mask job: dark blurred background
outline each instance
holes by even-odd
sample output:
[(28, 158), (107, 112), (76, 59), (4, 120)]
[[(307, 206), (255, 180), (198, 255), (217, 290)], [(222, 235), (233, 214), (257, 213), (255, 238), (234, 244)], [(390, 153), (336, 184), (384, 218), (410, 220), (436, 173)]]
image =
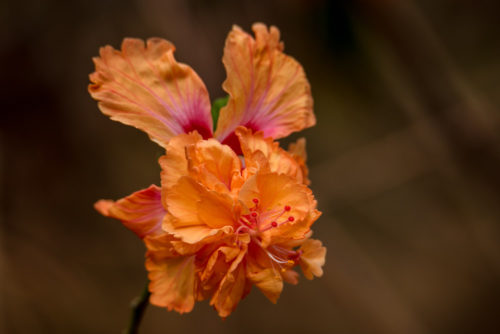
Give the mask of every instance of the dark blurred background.
[(147, 308), (142, 333), (411, 333), (500, 333), (500, 141), (499, 126), (500, 82), (500, 3), (495, 1), (435, 0), (408, 1), (386, 0), (329, 1), (272, 0), (260, 1), (146, 0), (12, 1), (0, 2), (1, 118), (0, 164), (1, 180), (0, 333), (118, 333), (128, 322), (130, 300), (140, 292), (145, 282), (144, 248), (141, 242), (118, 222), (99, 216), (91, 207), (98, 198), (120, 198), (160, 180), (157, 159), (163, 151), (139, 131), (109, 120), (98, 111), (96, 104), (87, 93), (88, 76), (93, 70), (92, 57), (97, 55), (99, 47), (108, 44), (118, 48), (123, 37), (164, 37), (177, 45), (177, 59), (192, 66), (204, 80), (213, 99), (224, 95), (220, 85), (226, 76), (221, 62), (224, 39), (234, 23), (248, 31), (255, 20), (280, 27), (287, 52), (302, 63), (311, 82), (318, 125), (291, 138), (307, 137), (312, 187), (324, 214), (314, 226), (315, 234), (328, 248), (324, 277), (310, 282), (302, 278), (298, 286), (286, 286), (277, 306), (270, 303), (255, 289), (228, 319), (222, 322), (206, 302), (197, 304), (193, 313), (181, 315), (153, 307)]

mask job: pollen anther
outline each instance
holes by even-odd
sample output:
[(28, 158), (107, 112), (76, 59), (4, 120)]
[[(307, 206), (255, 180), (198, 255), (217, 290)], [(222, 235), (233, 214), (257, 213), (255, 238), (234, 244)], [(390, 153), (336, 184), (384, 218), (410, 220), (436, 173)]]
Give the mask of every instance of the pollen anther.
[(289, 216), (288, 219), (288, 221), (292, 222), (296, 219), (292, 216)]

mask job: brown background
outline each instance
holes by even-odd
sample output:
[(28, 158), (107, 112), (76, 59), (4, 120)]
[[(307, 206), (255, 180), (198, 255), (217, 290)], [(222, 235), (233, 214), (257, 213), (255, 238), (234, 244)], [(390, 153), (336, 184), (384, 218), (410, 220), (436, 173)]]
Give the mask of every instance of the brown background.
[(248, 31), (252, 22), (260, 21), (280, 27), (287, 51), (302, 63), (312, 84), (318, 125), (300, 134), (307, 137), (312, 186), (324, 214), (315, 225), (315, 235), (329, 247), (324, 277), (310, 282), (302, 278), (298, 286), (286, 286), (278, 304), (273, 306), (256, 289), (225, 322), (205, 303), (198, 304), (193, 312), (182, 316), (151, 306), (146, 312), (142, 333), (500, 333), (500, 205), (499, 109), (500, 99), (500, 7), (496, 1), (435, 0), (408, 1), (384, 0), (332, 1), (267, 0), (263, 1), (144, 0), (10, 1), (0, 3), (1, 79), (1, 184), (0, 333), (117, 333), (127, 324), (129, 301), (140, 292), (145, 281), (142, 243), (117, 222), (99, 216), (91, 207), (98, 198), (118, 198), (159, 181), (157, 159), (163, 152), (142, 133), (103, 117), (86, 91), (93, 58), (105, 43), (118, 47), (123, 37), (164, 37), (177, 45), (177, 59), (191, 65), (202, 76), (213, 98), (224, 95), (220, 87), (225, 75), (221, 60), (224, 38), (234, 22)]

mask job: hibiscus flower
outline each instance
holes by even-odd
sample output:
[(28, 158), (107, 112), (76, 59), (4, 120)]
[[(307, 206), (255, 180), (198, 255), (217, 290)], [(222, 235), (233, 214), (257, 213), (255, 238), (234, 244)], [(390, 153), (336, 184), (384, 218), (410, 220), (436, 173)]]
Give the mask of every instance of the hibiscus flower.
[(286, 281), (296, 285), (298, 275), (294, 268), (299, 265), (307, 279), (321, 275), (326, 251), (320, 241), (311, 239), (311, 226), (320, 215), (309, 184), (305, 152), (305, 142), (302, 138), (285, 151), (274, 140), (315, 124), (310, 87), (300, 63), (283, 53), (278, 28), (254, 24), (255, 39), (237, 27), (233, 28), (226, 41), (223, 60), (228, 75), (223, 87), (230, 97), (220, 112), (214, 133), (209, 96), (203, 82), (189, 66), (177, 63), (173, 56), (174, 47), (170, 42), (160, 39), (149, 39), (146, 44), (136, 39), (125, 39), (119, 52), (108, 45), (100, 50), (100, 58), (95, 58), (96, 70), (91, 76), (90, 94), (98, 101), (101, 111), (113, 119), (145, 131), (151, 139), (166, 149), (166, 154), (160, 158), (161, 171), (161, 187), (153, 185), (118, 201), (100, 200), (95, 206), (103, 215), (118, 219), (143, 240), (147, 249), (146, 260), (152, 304), (182, 313), (191, 311), (197, 300), (209, 299), (221, 317), (227, 317), (255, 284), (272, 302), (276, 302)]

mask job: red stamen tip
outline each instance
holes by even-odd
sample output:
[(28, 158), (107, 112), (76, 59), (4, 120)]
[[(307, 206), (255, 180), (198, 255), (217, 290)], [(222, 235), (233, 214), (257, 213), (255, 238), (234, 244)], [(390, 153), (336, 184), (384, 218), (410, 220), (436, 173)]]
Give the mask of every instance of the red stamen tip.
[(251, 216), (255, 218), (256, 216), (257, 218), (257, 213), (256, 212), (252, 212), (251, 215)]
[(271, 223), (272, 227), (277, 227), (278, 225), (279, 224), (275, 221), (272, 221)]
[(291, 209), (292, 208), (288, 205), (287, 204), (284, 208), (285, 211), (290, 211)]
[(288, 221), (292, 222), (296, 219), (292, 216), (290, 216), (289, 218), (288, 216)]
[(260, 203), (258, 202), (260, 201), (256, 198), (253, 198), (252, 201), (256, 204)]

